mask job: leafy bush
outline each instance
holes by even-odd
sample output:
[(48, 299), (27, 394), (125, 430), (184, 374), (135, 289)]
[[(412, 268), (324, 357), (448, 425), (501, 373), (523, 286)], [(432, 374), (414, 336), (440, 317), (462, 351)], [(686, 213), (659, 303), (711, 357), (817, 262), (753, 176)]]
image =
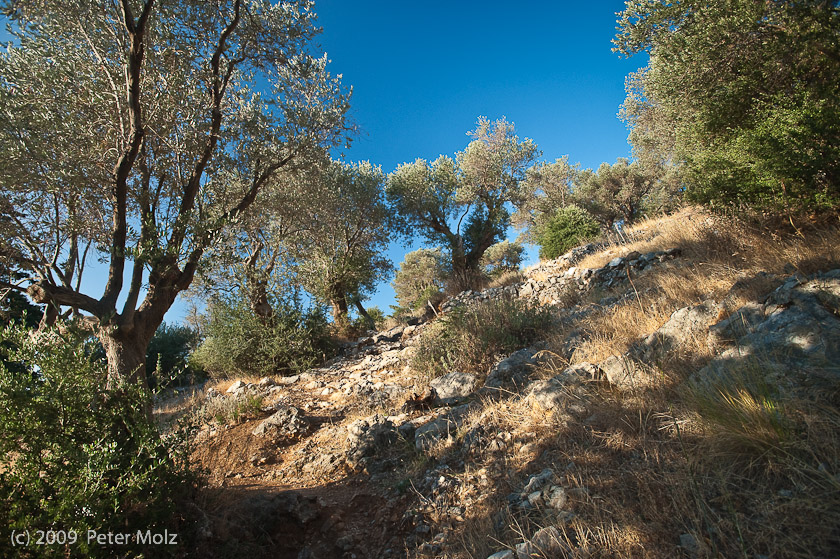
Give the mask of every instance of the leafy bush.
[(155, 386), (161, 379), (184, 380), (185, 374), (195, 373), (189, 365), (189, 354), (197, 345), (199, 340), (197, 331), (187, 326), (179, 325), (171, 325), (163, 323), (155, 333), (149, 345), (146, 358), (146, 372), (151, 386)]
[(584, 210), (574, 205), (570, 205), (557, 210), (556, 214), (546, 225), (538, 236), (538, 242), (541, 246), (539, 253), (541, 259), (548, 260), (556, 258), (562, 255), (572, 248), (588, 241), (599, 233), (599, 227), (596, 221)]
[[(365, 309), (368, 314), (373, 321), (375, 328), (379, 330), (383, 329), (387, 319), (383, 311), (376, 306), (372, 306), (372, 307)], [(364, 316), (357, 316), (350, 322), (349, 329), (355, 332), (364, 332), (369, 329), (370, 325)]]
[[(113, 390), (105, 390), (105, 363), (97, 357), (93, 343), (65, 337), (53, 330), (33, 336), (26, 329), (9, 327), (0, 331), (0, 425), (0, 513), (8, 530), (35, 529), (74, 530), (78, 541), (62, 546), (29, 546), (29, 556), (129, 556), (161, 552), (160, 548), (131, 545), (124, 550), (87, 543), (86, 530), (129, 532), (177, 532), (186, 538), (175, 504), (187, 497), (196, 480), (187, 470), (187, 450), (183, 433), (162, 437), (153, 421), (146, 414), (149, 396), (138, 386), (120, 386)], [(1, 538), (0, 555), (11, 557), (20, 550), (8, 548), (10, 539)]]
[(492, 299), (483, 303), (457, 308), (430, 326), (424, 333), (411, 364), (413, 370), (430, 377), (437, 377), (455, 370), (480, 374), (486, 374), (498, 354), (510, 353), (529, 345), (544, 335), (552, 320), (550, 312), (544, 309), (532, 307), (517, 299)]
[(263, 376), (273, 374), (294, 374), (302, 371), (325, 359), (332, 351), (328, 335), (328, 324), (323, 307), (316, 307), (304, 310), (297, 302), (276, 302), (273, 306), (273, 315), (269, 320), (265, 320), (254, 313), (244, 300), (228, 301), (217, 299), (209, 305), (209, 318), (206, 329), (206, 338), (191, 357), (190, 363), (216, 378), (238, 375)]

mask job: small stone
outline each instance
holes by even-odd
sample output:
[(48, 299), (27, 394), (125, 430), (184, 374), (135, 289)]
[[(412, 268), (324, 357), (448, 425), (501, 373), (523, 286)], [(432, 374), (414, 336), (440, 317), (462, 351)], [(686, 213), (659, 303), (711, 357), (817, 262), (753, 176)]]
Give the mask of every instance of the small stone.
[(547, 506), (555, 510), (562, 510), (566, 503), (567, 499), (565, 490), (561, 487), (557, 486), (551, 486), (545, 493), (543, 498)]
[(281, 406), (273, 415), (264, 420), (253, 430), (252, 434), (256, 435), (277, 434), (291, 436), (298, 436), (306, 430), (308, 423), (297, 408), (293, 407)]
[(527, 497), (528, 502), (533, 506), (538, 507), (542, 502), (542, 491), (536, 491), (531, 493)]
[(691, 534), (687, 533), (680, 535), (680, 546), (688, 552), (692, 556), (696, 556), (700, 554), (701, 547), (696, 538)]
[(246, 383), (240, 380), (239, 380), (235, 382), (227, 389), (226, 393), (231, 394), (232, 394), (240, 390), (242, 390), (246, 387)]
[(525, 542), (516, 546), (516, 557), (519, 559), (530, 559), (534, 557), (565, 557), (572, 552), (569, 547), (563, 540), (561, 531), (552, 525), (536, 532), (530, 541)]
[(494, 553), (486, 558), (488, 559), (515, 559), (514, 553), (510, 550), (505, 550)]

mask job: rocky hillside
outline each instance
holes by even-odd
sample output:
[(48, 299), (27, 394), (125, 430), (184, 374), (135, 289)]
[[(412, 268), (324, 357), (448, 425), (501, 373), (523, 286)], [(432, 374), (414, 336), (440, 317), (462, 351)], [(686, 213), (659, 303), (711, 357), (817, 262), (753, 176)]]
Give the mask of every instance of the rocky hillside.
[[(802, 238), (768, 238), (763, 232), (687, 209), (677, 216), (649, 222), (627, 232), (621, 243), (590, 244), (527, 270), (525, 282), (456, 296), (442, 304), (437, 319), (371, 334), (348, 345), (341, 356), (300, 376), (215, 382), (190, 402), (200, 426), (195, 439), (194, 459), (209, 472), (210, 485), (201, 500), (202, 556), (324, 558), (727, 557), (828, 557), (840, 553), (840, 416), (837, 412), (840, 366), (840, 234), (828, 228)], [(446, 344), (452, 316), (504, 299), (517, 300), (550, 313), (550, 326), (541, 328), (528, 346), (489, 356), (491, 367), (454, 369), (432, 379), (421, 371), (429, 344)], [(503, 316), (485, 325), (503, 327)]]

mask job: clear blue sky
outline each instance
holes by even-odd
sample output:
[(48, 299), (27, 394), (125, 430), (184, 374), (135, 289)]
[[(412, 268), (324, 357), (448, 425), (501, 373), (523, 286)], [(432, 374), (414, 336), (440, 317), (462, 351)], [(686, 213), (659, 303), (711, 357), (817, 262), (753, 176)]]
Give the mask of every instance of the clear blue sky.
[[(519, 137), (534, 139), (548, 162), (568, 154), (571, 161), (591, 168), (629, 155), (626, 126), (616, 116), (624, 96), (624, 77), (644, 64), (643, 58), (626, 60), (611, 51), (617, 12), (623, 9), (624, 1), (573, 2), (544, 1), (515, 3), (498, 1), (429, 1), (421, 3), (363, 0), (317, 0), (315, 8), (324, 31), (319, 40), (332, 61), (332, 72), (343, 74), (344, 82), (353, 86), (352, 116), (362, 129), (362, 135), (345, 154), (348, 160), (371, 160), (389, 174), (398, 164), (420, 158), (431, 159), (464, 149), (479, 115), (493, 120), (503, 116), (514, 123)], [(386, 313), (394, 302), (393, 290), (386, 281), (366, 305), (377, 305)], [(397, 266), (407, 251), (420, 246), (416, 244), (408, 249), (394, 244), (388, 254)]]
[[(317, 0), (315, 8), (324, 31), (318, 40), (331, 59), (331, 71), (353, 87), (352, 116), (363, 133), (344, 154), (349, 161), (370, 160), (389, 174), (398, 164), (420, 158), (431, 159), (464, 149), (479, 115), (493, 120), (503, 116), (515, 124), (519, 137), (534, 139), (549, 162), (564, 155), (588, 168), (629, 155), (626, 126), (616, 116), (624, 95), (624, 77), (646, 63), (642, 58), (626, 60), (611, 51), (617, 13), (625, 4), (620, 1), (573, 2), (555, 1), (513, 2), (460, 0), (413, 3), (390, 0)], [(377, 305), (387, 313), (395, 298), (391, 286), (385, 281), (366, 305)], [(390, 247), (389, 256), (397, 266), (406, 252), (421, 245)], [(182, 320), (186, 309), (180, 298), (167, 316), (168, 323)], [(89, 277), (92, 292), (102, 291), (97, 278)], [(0, 40), (9, 38), (0, 30)]]

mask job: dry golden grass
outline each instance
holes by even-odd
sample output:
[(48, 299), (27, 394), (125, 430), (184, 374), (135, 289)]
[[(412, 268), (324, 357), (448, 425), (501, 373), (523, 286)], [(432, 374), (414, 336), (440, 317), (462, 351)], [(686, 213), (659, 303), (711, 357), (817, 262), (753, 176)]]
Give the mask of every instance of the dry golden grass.
[[(790, 437), (778, 453), (767, 453), (758, 446), (732, 448), (732, 452), (721, 452), (721, 429), (715, 422), (699, 416), (692, 401), (686, 401), (666, 387), (630, 396), (591, 384), (590, 417), (584, 422), (554, 421), (528, 407), (527, 401), (490, 403), (471, 419), (491, 430), (507, 431), (514, 442), (527, 435), (539, 452), (520, 457), (514, 444), (506, 452), (473, 457), (462, 477), (474, 487), (476, 472), (488, 478), (482, 487), (483, 497), (458, 529), (460, 550), (452, 550), (444, 556), (454, 558), (483, 558), (500, 549), (514, 547), (542, 527), (552, 525), (561, 530), (568, 545), (591, 557), (640, 558), (673, 558), (690, 553), (680, 548), (681, 536), (688, 533), (697, 541), (699, 557), (752, 557), (762, 555), (799, 558), (835, 556), (840, 547), (837, 529), (840, 519), (840, 484), (834, 474), (840, 461), (840, 414), (809, 404), (789, 403)], [(568, 494), (567, 510), (575, 514), (569, 521), (546, 509), (522, 514), (506, 507), (505, 495), (520, 488), (529, 475), (546, 467), (552, 467)], [(747, 405), (740, 419), (754, 417), (755, 407)], [(766, 407), (756, 413), (766, 415)]]
[(204, 386), (193, 386), (179, 392), (173, 390), (164, 395), (158, 397), (158, 401), (154, 404), (153, 413), (154, 417), (163, 428), (184, 414), (199, 407), (204, 398), (205, 392)]
[(636, 292), (635, 300), (622, 303), (590, 317), (579, 326), (586, 334), (586, 342), (576, 349), (572, 361), (598, 362), (612, 355), (624, 353), (634, 341), (655, 331), (679, 308), (699, 303), (710, 298), (724, 304), (719, 320), (746, 303), (768, 293), (778, 284), (764, 271), (782, 278), (795, 271), (807, 274), (840, 266), (840, 229), (833, 227), (805, 231), (803, 236), (789, 234), (784, 237), (755, 225), (711, 215), (697, 208), (687, 208), (674, 215), (644, 222), (628, 229), (626, 237), (637, 240), (626, 243), (616, 243), (581, 261), (579, 267), (600, 267), (616, 256), (635, 251), (642, 253), (677, 248), (683, 250), (679, 259), (629, 276), (631, 286)]
[(683, 259), (699, 267), (698, 276), (713, 278), (717, 276), (727, 277), (734, 272), (766, 271), (779, 274), (786, 273), (785, 268), (808, 274), (840, 264), (840, 233), (836, 222), (826, 226), (802, 229), (798, 233), (777, 230), (769, 223), (751, 223), (735, 217), (713, 215), (698, 207), (688, 207), (670, 216), (645, 220), (627, 228), (624, 235), (615, 239), (601, 251), (585, 258), (577, 265), (582, 268), (600, 268), (615, 257), (637, 251), (641, 253), (678, 248), (683, 249)]
[(525, 276), (520, 270), (516, 270), (512, 271), (507, 271), (495, 278), (489, 281), (486, 288), (496, 288), (516, 284), (525, 281)]
[[(840, 413), (822, 397), (800, 400), (786, 399), (742, 375), (731, 385), (674, 389), (714, 355), (703, 339), (683, 344), (664, 364), (668, 381), (632, 394), (588, 384), (588, 419), (572, 422), (534, 408), (527, 399), (490, 402), (465, 425), (484, 425), (487, 430), (509, 433), (511, 441), (529, 440), (538, 452), (520, 456), (514, 443), (501, 455), (485, 454), (472, 457), (468, 464), (490, 474), (487, 496), (458, 530), (461, 548), (445, 557), (482, 558), (502, 548), (511, 549), (543, 526), (556, 525), (565, 535), (568, 545), (596, 557), (644, 558), (701, 557), (840, 557)], [(805, 274), (840, 267), (840, 230), (835, 226), (802, 230), (804, 237), (712, 216), (690, 207), (675, 216), (638, 224), (630, 233), (631, 242), (616, 244), (578, 264), (582, 267), (598, 267), (621, 254), (681, 248), (681, 258), (631, 276), (635, 296), (573, 325), (585, 340), (573, 353), (572, 360), (597, 362), (626, 351), (634, 342), (658, 329), (678, 309), (711, 298), (724, 304), (719, 320), (749, 301), (759, 300), (795, 270)], [(524, 478), (548, 466), (561, 476), (574, 519), (563, 522), (545, 511), (526, 514), (509, 511), (504, 496), (520, 487)], [(565, 363), (557, 358), (536, 375), (544, 378), (556, 375)], [(458, 449), (456, 443), (436, 449), (439, 459)], [(600, 293), (578, 299), (582, 304), (613, 293)], [(694, 538), (696, 552), (683, 549), (680, 544)], [(572, 327), (553, 335), (561, 341)], [(763, 368), (759, 362), (754, 371), (760, 381)]]

